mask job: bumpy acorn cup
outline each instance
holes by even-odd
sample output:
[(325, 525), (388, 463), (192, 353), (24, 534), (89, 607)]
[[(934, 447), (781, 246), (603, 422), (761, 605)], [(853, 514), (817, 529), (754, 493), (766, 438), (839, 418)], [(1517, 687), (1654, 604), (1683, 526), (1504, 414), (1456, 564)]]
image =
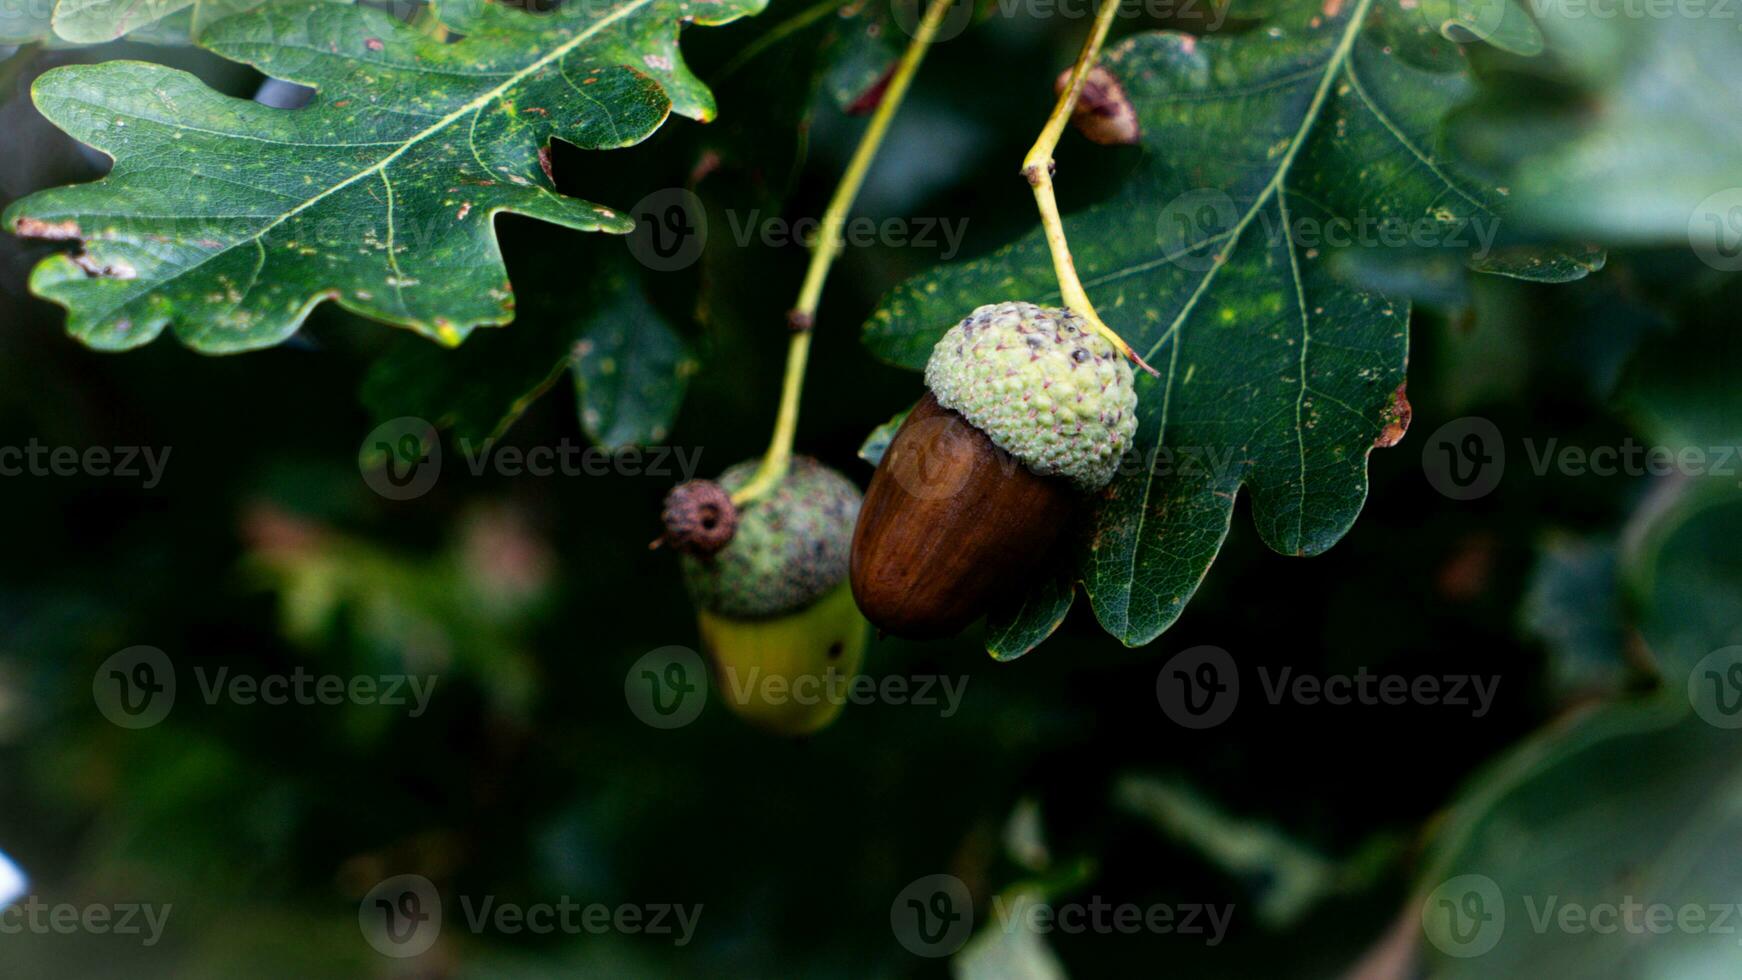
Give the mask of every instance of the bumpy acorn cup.
[(682, 552), (686, 585), (697, 610), (699, 631), (713, 666), (717, 693), (731, 710), (760, 727), (785, 735), (806, 735), (827, 726), (841, 711), (847, 686), (859, 671), (868, 637), (868, 624), (854, 605), (846, 577), (851, 533), (862, 498), (857, 489), (839, 473), (801, 456), (778, 487), (738, 511), (728, 496), (751, 479), (758, 463), (746, 461), (727, 470), (718, 481), (691, 481), (668, 494), (664, 517), (668, 541)]
[(1109, 483), (1136, 429), (1136, 401), (1131, 368), (1117, 350), (1072, 312), (1019, 302), (981, 307), (945, 334), (935, 347), (926, 371), (927, 393), (899, 428), (870, 483), (853, 537), (850, 578), (859, 607), (877, 628), (902, 637), (925, 639), (954, 634), (986, 612), (993, 599), (1023, 586), (1068, 527), (1082, 496)]

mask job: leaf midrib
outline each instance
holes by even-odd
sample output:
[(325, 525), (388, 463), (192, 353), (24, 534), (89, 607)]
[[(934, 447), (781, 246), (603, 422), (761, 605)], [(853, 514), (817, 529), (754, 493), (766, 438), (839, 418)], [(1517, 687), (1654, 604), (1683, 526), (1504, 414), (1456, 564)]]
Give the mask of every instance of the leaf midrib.
[[(1145, 360), (1153, 359), (1163, 344), (1176, 335), (1241, 240), (1246, 230), (1286, 179), (1299, 152), (1317, 123), (1335, 79), (1349, 56), (1370, 11), (1373, 0), (1359, 0), (1342, 37), (1326, 62), (1319, 84), (1287, 151), (1280, 160), (1275, 173), (1234, 228), (1222, 250), (1172, 323), (1146, 355)], [(1145, 480), (1129, 555), (1127, 581), (1136, 581), (1138, 555), (1142, 548), (1144, 527), (1149, 511), (1149, 503), (1156, 480), (1152, 469)], [(1172, 356), (1163, 386), (1163, 404), (1157, 432), (1156, 446), (1163, 446), (1178, 358)], [(1123, 613), (1125, 633), (1131, 626), (1128, 590), (1127, 604)]]
[(1254, 199), (1251, 205), (1235, 226), (1222, 250), (1178, 315), (1145, 356), (1146, 360), (1154, 357), (1160, 349), (1180, 328), (1227, 261), (1258, 213), (1282, 185), (1301, 149), (1317, 123), (1335, 79), (1346, 62), (1374, 0), (1359, 0), (1342, 38), (1327, 60), (1319, 84), (1298, 128), (1271, 179)]

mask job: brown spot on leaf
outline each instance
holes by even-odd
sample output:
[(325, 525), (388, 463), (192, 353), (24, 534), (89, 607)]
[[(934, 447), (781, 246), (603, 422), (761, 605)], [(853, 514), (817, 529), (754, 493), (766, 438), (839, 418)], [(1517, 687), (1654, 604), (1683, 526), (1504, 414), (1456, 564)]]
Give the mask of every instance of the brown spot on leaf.
[(548, 144), (539, 148), (538, 153), (538, 158), (540, 166), (547, 178), (554, 182), (554, 176), (552, 168), (551, 155), (551, 150)]
[(108, 265), (101, 265), (87, 253), (81, 252), (71, 257), (71, 261), (91, 278), (110, 278), (120, 280), (130, 280), (137, 277), (136, 269), (124, 260), (117, 260)]
[(1406, 392), (1407, 382), (1399, 385), (1393, 393), (1391, 402), (1382, 413), (1383, 427), (1373, 443), (1375, 448), (1389, 448), (1401, 441), (1408, 429), (1412, 419), (1412, 408), (1407, 398)]
[(80, 227), (76, 221), (71, 220), (52, 222), (21, 216), (14, 221), (14, 233), (21, 237), (55, 241), (66, 241), (77, 240), (82, 237)]
[(371, 51), (379, 51), (383, 50), (384, 46), (383, 42), (377, 38), (369, 38), (365, 40), (366, 47)]
[[(1088, 139), (1104, 145), (1129, 145), (1138, 142), (1140, 129), (1134, 108), (1124, 90), (1112, 73), (1100, 66), (1094, 66), (1086, 76), (1072, 116), (1073, 125)], [(1068, 70), (1060, 75), (1055, 85), (1055, 91), (1062, 93), (1069, 83), (1070, 74)]]

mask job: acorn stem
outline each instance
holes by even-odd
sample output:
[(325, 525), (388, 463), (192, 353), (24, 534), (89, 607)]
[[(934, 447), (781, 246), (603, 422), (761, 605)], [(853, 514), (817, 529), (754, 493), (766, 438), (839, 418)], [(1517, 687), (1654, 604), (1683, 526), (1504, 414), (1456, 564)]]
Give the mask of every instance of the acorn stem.
[(1054, 167), (1053, 154), (1082, 91), (1087, 74), (1095, 65), (1121, 0), (1102, 0), (1095, 22), (1056, 105), (1035, 142), (1024, 159), (1022, 171), (1033, 191), (1065, 306), (1085, 319), (1091, 327), (1134, 363), (1153, 376), (1160, 376), (1123, 338), (1100, 318), (1088, 296), (1077, 273), (1057, 204), (1052, 175)]
[(733, 503), (742, 506), (762, 496), (783, 480), (790, 467), (804, 377), (810, 349), (811, 331), (829, 270), (841, 251), (841, 233), (851, 208), (889, 128), (947, 12), (956, 0), (933, 0), (890, 78), (882, 97), (822, 217), (798, 300), (787, 317), (791, 332), (781, 402), (770, 445), (754, 477), (732, 496)]

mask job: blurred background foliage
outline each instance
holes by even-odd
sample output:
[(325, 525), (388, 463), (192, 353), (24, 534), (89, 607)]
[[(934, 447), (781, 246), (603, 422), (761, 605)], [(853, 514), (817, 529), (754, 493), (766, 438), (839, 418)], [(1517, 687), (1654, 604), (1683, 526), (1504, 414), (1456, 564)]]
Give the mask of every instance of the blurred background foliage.
[[(711, 234), (701, 263), (663, 274), (628, 263), (624, 243), (507, 217), (502, 242), (523, 308), (516, 324), (446, 352), (322, 306), (295, 344), (239, 357), (201, 357), (167, 341), (122, 356), (93, 354), (62, 335), (59, 310), (28, 296), (23, 279), (43, 247), (0, 238), (0, 446), (161, 446), (171, 453), (162, 484), (91, 477), (0, 477), (0, 842), (46, 901), (172, 904), (162, 943), (93, 935), (0, 936), (0, 972), (21, 976), (865, 976), (1346, 975), (1735, 976), (1742, 950), (1718, 936), (1684, 936), (1615, 958), (1591, 935), (1557, 943), (1514, 929), (1492, 959), (1453, 961), (1419, 941), (1419, 893), (1472, 867), (1520, 890), (1735, 898), (1739, 744), (1686, 712), (1685, 676), (1704, 653), (1742, 641), (1742, 503), (1736, 479), (1536, 474), (1523, 444), (1742, 446), (1740, 278), (1711, 271), (1678, 236), (1648, 222), (1603, 228), (1615, 213), (1658, 214), (1654, 172), (1601, 179), (1605, 195), (1641, 194), (1638, 212), (1543, 206), (1555, 228), (1614, 246), (1600, 275), (1554, 288), (1485, 277), (1438, 290), (1413, 316), (1409, 391), (1416, 432), (1372, 459), (1372, 496), (1356, 529), (1325, 557), (1298, 561), (1265, 550), (1241, 513), (1222, 557), (1180, 623), (1147, 649), (1124, 650), (1079, 607), (1049, 643), (1016, 663), (994, 664), (974, 633), (944, 644), (874, 643), (868, 674), (967, 678), (959, 714), (916, 705), (855, 705), (818, 737), (786, 742), (749, 729), (715, 703), (690, 727), (658, 732), (638, 722), (621, 694), (627, 668), (649, 649), (697, 641), (674, 561), (647, 549), (671, 475), (533, 478), (470, 473), (455, 445), (436, 488), (411, 502), (381, 499), (358, 477), (357, 446), (379, 418), (421, 413), (475, 439), (498, 429), (515, 394), (544, 390), (513, 418), (504, 443), (528, 448), (611, 436), (586, 414), (587, 385), (554, 382), (599, 303), (577, 297), (577, 282), (609, 266), (696, 368), (664, 443), (700, 452), (703, 476), (762, 450), (804, 250), (733, 241), (734, 219), (819, 214), (863, 123), (856, 114), (901, 37), (883, 10), (777, 1), (762, 18), (685, 37), (692, 65), (716, 87), (721, 118), (707, 128), (676, 120), (640, 147), (606, 154), (554, 150), (558, 180), (622, 207), (659, 188), (691, 188), (706, 203)], [(934, 53), (892, 134), (856, 213), (967, 219), (964, 255), (983, 254), (1033, 225), (1030, 192), (1015, 170), (1087, 22), (988, 16)], [(453, 928), (419, 960), (385, 960), (359, 937), (356, 903), (379, 880), (405, 871), (429, 876), (444, 892), (521, 901), (675, 902), (705, 906), (690, 946), (633, 936), (474, 936)], [(952, 962), (916, 959), (890, 933), (889, 902), (911, 880), (942, 872), (967, 882), (985, 922), (994, 894), (1236, 905), (1225, 942), (1184, 935), (982, 935)], [(857, 344), (858, 325), (889, 287), (941, 260), (933, 249), (849, 248), (822, 305), (800, 447), (864, 482), (859, 442), (919, 393), (915, 376), (875, 363)], [(1499, 677), (1494, 709), (1479, 719), (1452, 707), (1268, 705), (1253, 694), (1224, 726), (1189, 732), (1158, 710), (1155, 673), (1170, 654), (1202, 643), (1228, 649), (1245, 670)], [(49, 65), (130, 56), (182, 65), (231, 95), (252, 96), (261, 79), (197, 50), (120, 45), (76, 51), (27, 50), (0, 64), (0, 205), (41, 187), (95, 177), (102, 165), (35, 115), (25, 89)], [(386, 707), (204, 704), (191, 677), (200, 668), (243, 674), (436, 674), (439, 688), (421, 717)], [(1492, 419), (1512, 453), (1499, 490), (1466, 504), (1440, 497), (1422, 474), (1421, 436), (1464, 414)], [(113, 726), (92, 706), (92, 674), (113, 652), (140, 643), (169, 652), (183, 688), (167, 722), (138, 732)], [(1066, 211), (1101, 196), (1134, 166), (1133, 153), (1068, 138), (1059, 152)], [(1547, 111), (1496, 57), (1493, 89), (1461, 124), (1474, 147)], [(1583, 35), (1562, 98), (1590, 71), (1606, 86), (1661, 50), (1610, 50)], [(1573, 159), (1595, 135), (1552, 113)], [(1725, 99), (1714, 87), (1700, 92), (1695, 115)]]

